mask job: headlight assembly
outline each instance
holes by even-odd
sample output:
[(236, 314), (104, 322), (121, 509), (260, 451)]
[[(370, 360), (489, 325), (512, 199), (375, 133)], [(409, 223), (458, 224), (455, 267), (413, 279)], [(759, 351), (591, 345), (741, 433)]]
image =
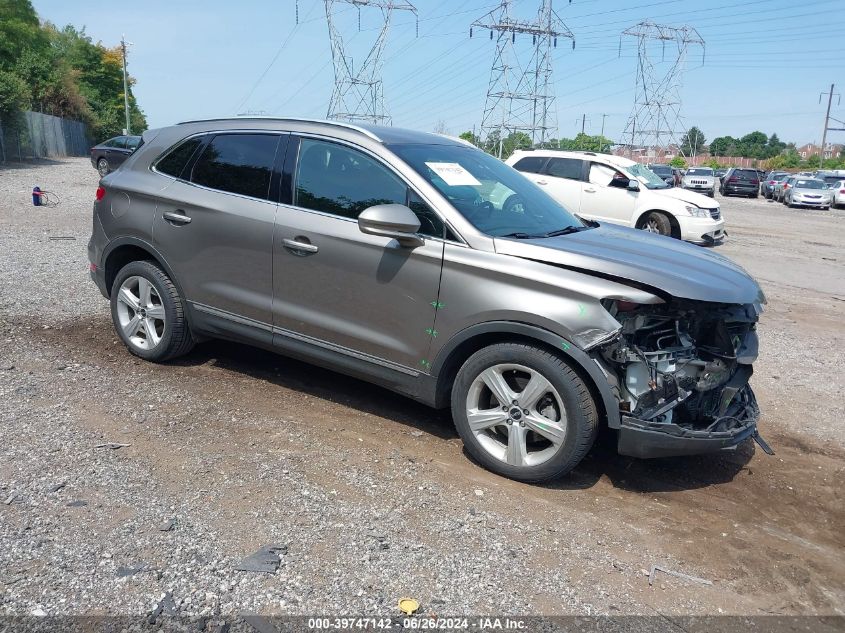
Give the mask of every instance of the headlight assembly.
[(688, 205), (683, 208), (688, 212), (690, 216), (702, 218), (709, 218), (710, 214), (709, 210), (701, 208), (694, 206)]

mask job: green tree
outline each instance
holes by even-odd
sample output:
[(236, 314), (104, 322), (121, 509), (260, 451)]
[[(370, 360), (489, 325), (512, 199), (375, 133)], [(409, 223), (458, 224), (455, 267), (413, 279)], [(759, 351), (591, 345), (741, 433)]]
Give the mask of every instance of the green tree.
[(721, 136), (713, 139), (710, 144), (709, 149), (712, 156), (727, 156), (732, 155), (728, 152), (731, 148), (735, 148), (738, 144), (738, 140), (730, 136)]
[(764, 158), (766, 153), (765, 151), (768, 141), (768, 137), (763, 133), (758, 131), (754, 131), (742, 137), (739, 141), (738, 148), (741, 156), (749, 158)]
[(28, 87), (25, 81), (13, 73), (2, 70), (0, 70), (0, 119), (7, 125), (16, 123), (20, 112), (28, 106), (30, 97)]
[(705, 150), (706, 146), (706, 138), (701, 130), (695, 126), (692, 126), (682, 137), (680, 143), (680, 149), (681, 153), (687, 156), (693, 156), (698, 154)]
[(676, 168), (683, 169), (687, 168), (688, 165), (686, 161), (682, 156), (676, 156), (670, 160), (669, 165)]
[(480, 138), (471, 131), (467, 131), (460, 134), (459, 137), (460, 138), (471, 143), (477, 147), (481, 145)]

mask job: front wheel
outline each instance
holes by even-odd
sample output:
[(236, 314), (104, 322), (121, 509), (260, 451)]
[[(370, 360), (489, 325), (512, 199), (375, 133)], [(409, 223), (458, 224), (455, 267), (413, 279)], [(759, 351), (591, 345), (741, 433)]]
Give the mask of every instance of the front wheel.
[(666, 236), (672, 236), (672, 227), (669, 218), (663, 213), (652, 211), (646, 215), (640, 223), (639, 228), (645, 231), (660, 234)]
[(545, 481), (564, 475), (574, 468), (588, 452), (595, 439), (598, 427), (597, 409), (589, 390), (581, 378), (561, 357), (543, 349), (526, 344), (502, 343), (484, 348), (471, 356), (459, 370), (452, 389), (451, 405), (454, 422), (468, 452), (487, 469), (510, 478), (528, 482)]
[(164, 271), (151, 261), (134, 261), (123, 267), (118, 273), (112, 286), (111, 297), (111, 312), (115, 330), (130, 352), (146, 360), (160, 362), (183, 355), (190, 351), (194, 343), (186, 317), (183, 302), (173, 282)]

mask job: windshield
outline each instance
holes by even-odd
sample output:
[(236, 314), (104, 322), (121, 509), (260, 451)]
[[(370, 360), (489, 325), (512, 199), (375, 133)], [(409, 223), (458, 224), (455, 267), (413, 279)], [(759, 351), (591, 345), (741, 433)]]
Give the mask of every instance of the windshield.
[(583, 223), (526, 177), (492, 156), (478, 149), (454, 145), (398, 144), (388, 147), (439, 191), (461, 214), (479, 230), (494, 237), (546, 237), (548, 233), (588, 228)]
[(713, 170), (709, 168), (691, 168), (687, 171), (686, 175), (691, 176), (689, 175), (702, 176), (713, 176)]
[(661, 178), (647, 167), (639, 163), (623, 167), (623, 169), (633, 176), (649, 189), (665, 189), (670, 186)]
[(660, 175), (667, 176), (672, 174), (672, 170), (670, 167), (662, 165), (653, 165), (648, 168), (653, 172)]
[(795, 188), (808, 189), (822, 189), (826, 188), (824, 183), (820, 181), (816, 180), (798, 180), (795, 184)]

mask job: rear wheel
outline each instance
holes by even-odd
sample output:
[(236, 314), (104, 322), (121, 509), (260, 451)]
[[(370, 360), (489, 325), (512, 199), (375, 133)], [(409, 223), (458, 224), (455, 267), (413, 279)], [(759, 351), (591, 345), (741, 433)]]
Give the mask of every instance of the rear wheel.
[(647, 214), (640, 222), (639, 228), (647, 232), (656, 233), (667, 236), (672, 236), (672, 227), (669, 218), (663, 213), (652, 211)]
[(97, 170), (100, 176), (103, 177), (109, 174), (111, 170), (107, 158), (100, 158), (97, 162)]
[(596, 406), (585, 383), (562, 358), (545, 350), (527, 344), (504, 343), (489, 346), (475, 353), (462, 365), (453, 385), (451, 407), (456, 427), (468, 452), (485, 467), (501, 475), (522, 481), (537, 482), (556, 478), (568, 472), (578, 464), (593, 444), (599, 426)]
[(116, 276), (111, 293), (111, 310), (114, 327), (120, 338), (132, 353), (149, 361), (160, 362), (184, 355), (192, 349), (194, 343), (186, 317), (182, 300), (174, 284), (165, 272), (151, 261), (135, 261), (124, 266)]

